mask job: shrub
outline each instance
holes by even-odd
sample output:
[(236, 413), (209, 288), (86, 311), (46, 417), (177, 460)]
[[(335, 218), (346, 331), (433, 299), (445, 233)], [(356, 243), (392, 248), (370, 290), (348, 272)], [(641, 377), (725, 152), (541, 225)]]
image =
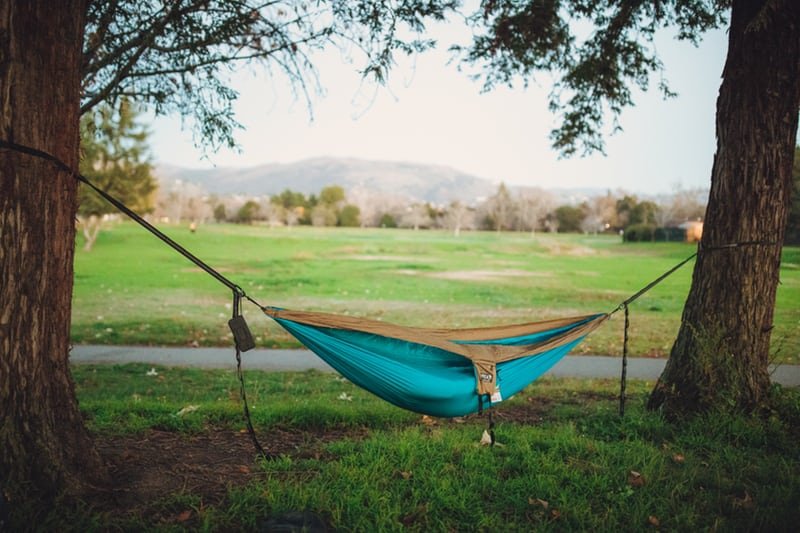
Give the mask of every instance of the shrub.
[(638, 242), (653, 241), (655, 240), (656, 226), (651, 224), (635, 224), (627, 227), (624, 232), (623, 236), (624, 242)]

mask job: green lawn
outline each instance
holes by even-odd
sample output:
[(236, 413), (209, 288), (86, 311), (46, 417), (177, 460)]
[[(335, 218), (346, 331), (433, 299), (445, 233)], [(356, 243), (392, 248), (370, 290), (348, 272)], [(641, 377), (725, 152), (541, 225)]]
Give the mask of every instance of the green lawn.
[[(244, 288), (260, 304), (365, 316), (409, 325), (443, 327), (467, 327), (525, 321), (613, 310), (621, 301), (694, 251), (695, 246), (681, 243), (624, 244), (615, 236), (599, 236), (469, 232), (456, 239), (448, 232), (375, 229), (347, 229), (296, 227), (291, 229), (208, 224), (192, 235), (186, 227), (165, 226), (165, 232)], [(232, 341), (226, 324), (230, 314), (229, 291), (143, 230), (130, 223), (120, 223), (102, 232), (94, 250), (86, 254), (77, 243), (72, 339), (76, 343), (170, 345), (228, 345)], [(631, 354), (665, 356), (678, 329), (682, 306), (689, 288), (692, 268), (691, 262), (632, 305)], [(784, 255), (773, 334), (774, 360), (798, 363), (800, 351), (800, 248), (786, 248)], [(245, 306), (246, 316), (260, 347), (300, 347), (295, 341), (250, 305)], [(622, 322), (617, 318), (590, 336), (580, 347), (578, 353), (618, 354), (621, 350)]]
[(329, 373), (248, 373), (248, 394), (257, 431), (266, 448), (283, 454), (276, 461), (257, 461), (244, 431), (234, 372), (156, 367), (155, 374), (143, 365), (73, 367), (80, 405), (105, 457), (115, 466), (114, 492), (78, 503), (37, 510), (11, 508), (14, 518), (42, 530), (102, 531), (179, 530), (228, 531), (268, 530), (266, 521), (293, 512), (310, 512), (333, 531), (646, 531), (790, 531), (800, 522), (800, 447), (800, 395), (774, 388), (771, 409), (752, 417), (716, 414), (673, 425), (642, 408), (652, 383), (630, 382), (627, 416), (617, 415), (616, 381), (542, 379), (496, 409), (498, 447), (490, 448), (478, 444), (487, 420), (479, 415), (455, 420), (427, 419), (394, 407)]

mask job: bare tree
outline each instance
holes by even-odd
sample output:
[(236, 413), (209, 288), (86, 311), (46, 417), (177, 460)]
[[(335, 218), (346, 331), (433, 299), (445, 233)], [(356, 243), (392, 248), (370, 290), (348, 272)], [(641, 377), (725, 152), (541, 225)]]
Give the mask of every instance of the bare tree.
[(459, 237), (462, 228), (468, 228), (472, 225), (474, 217), (474, 211), (464, 204), (458, 201), (454, 201), (449, 205), (444, 214), (442, 222), (447, 229), (452, 230), (455, 237)]
[(585, 217), (581, 224), (581, 229), (587, 233), (598, 233), (609, 229), (614, 226), (616, 219), (616, 200), (609, 191), (606, 195), (593, 197), (583, 204), (585, 212)]
[(426, 204), (417, 203), (406, 207), (400, 221), (400, 226), (417, 230), (421, 227), (429, 225), (431, 222), (431, 218)]
[(519, 221), (520, 229), (529, 230), (533, 236), (538, 228), (542, 226), (542, 221), (547, 213), (553, 210), (557, 203), (555, 197), (549, 192), (539, 188), (525, 189), (517, 201), (517, 214)]

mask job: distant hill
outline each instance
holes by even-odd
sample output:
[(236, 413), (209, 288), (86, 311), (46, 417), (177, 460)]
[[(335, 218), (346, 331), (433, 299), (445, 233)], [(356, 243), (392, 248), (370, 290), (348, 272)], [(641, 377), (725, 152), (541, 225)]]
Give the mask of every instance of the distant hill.
[(488, 180), (464, 173), (450, 167), (399, 162), (330, 158), (314, 158), (287, 164), (269, 164), (246, 168), (189, 169), (165, 165), (156, 167), (156, 176), (166, 181), (180, 180), (197, 184), (210, 193), (223, 194), (271, 195), (289, 189), (307, 194), (318, 193), (323, 188), (330, 185), (340, 185), (348, 192), (358, 187), (372, 191), (404, 196), (413, 199), (436, 203), (448, 203), (454, 200), (471, 203), (492, 195), (497, 190), (497, 185)]

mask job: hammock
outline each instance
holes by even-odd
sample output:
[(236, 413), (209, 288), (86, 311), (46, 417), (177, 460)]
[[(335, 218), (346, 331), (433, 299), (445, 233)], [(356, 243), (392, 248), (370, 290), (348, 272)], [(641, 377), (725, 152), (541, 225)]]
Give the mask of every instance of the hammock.
[(312, 312), (292, 311), (271, 307), (263, 307), (264, 312), (332, 367), (352, 382), (397, 406), (416, 412), (441, 417), (456, 417), (479, 411), (515, 394), (552, 367), (588, 334), (603, 323), (610, 315), (600, 314), (516, 325), (470, 329), (435, 329), (403, 327), (367, 319)]

